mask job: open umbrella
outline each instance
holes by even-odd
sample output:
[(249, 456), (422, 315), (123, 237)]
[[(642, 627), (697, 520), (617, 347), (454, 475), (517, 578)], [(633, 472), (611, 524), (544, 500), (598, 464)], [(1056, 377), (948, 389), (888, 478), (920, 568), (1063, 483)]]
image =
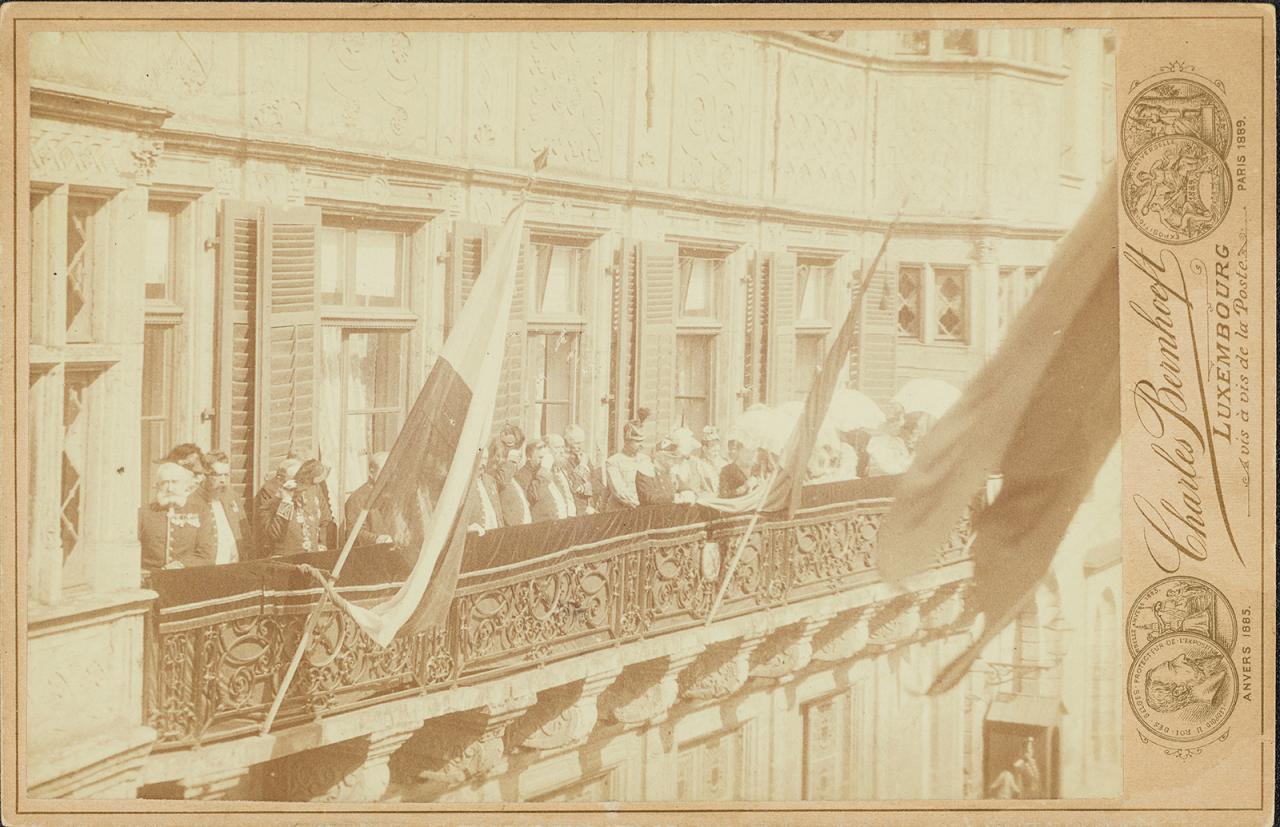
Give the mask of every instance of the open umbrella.
[(902, 406), (904, 414), (919, 412), (926, 413), (939, 420), (960, 397), (962, 391), (945, 381), (933, 378), (918, 378), (907, 382), (892, 399)]
[(859, 429), (873, 430), (882, 426), (886, 417), (880, 406), (864, 393), (850, 388), (838, 388), (834, 394), (824, 424), (842, 433)]

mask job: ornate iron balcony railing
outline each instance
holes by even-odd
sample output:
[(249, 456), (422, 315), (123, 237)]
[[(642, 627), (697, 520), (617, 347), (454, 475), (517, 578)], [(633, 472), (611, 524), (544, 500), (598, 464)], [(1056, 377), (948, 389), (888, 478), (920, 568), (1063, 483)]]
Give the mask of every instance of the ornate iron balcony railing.
[[(445, 625), (378, 648), (341, 610), (326, 611), (284, 703), (275, 728), (412, 694), (492, 680), (543, 663), (703, 624), (749, 518), (720, 518), (696, 506), (671, 506), (500, 530), (471, 540)], [(259, 728), (321, 590), (284, 560), (157, 573), (152, 585), (161, 596), (149, 617), (146, 646), (144, 719), (160, 733), (156, 750), (181, 748), (251, 734)], [(891, 501), (893, 477), (809, 487), (804, 508), (791, 520), (761, 518), (749, 539), (714, 622), (777, 606), (878, 583), (874, 557), (876, 530)], [(389, 547), (354, 550), (339, 589), (351, 600), (374, 602), (392, 594), (408, 571), (408, 563)], [(946, 566), (965, 559), (970, 528), (967, 517), (938, 554), (937, 565)], [(306, 556), (307, 563), (327, 569), (336, 553)]]

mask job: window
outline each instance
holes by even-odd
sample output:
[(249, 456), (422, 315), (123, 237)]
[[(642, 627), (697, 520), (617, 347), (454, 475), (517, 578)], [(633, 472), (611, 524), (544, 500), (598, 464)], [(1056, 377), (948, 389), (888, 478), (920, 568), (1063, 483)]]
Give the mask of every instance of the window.
[(805, 322), (815, 322), (829, 324), (827, 306), (833, 279), (834, 265), (829, 263), (821, 264), (817, 263), (799, 262), (797, 268), (797, 298), (798, 320)]
[(1092, 633), (1092, 666), (1090, 678), (1091, 722), (1091, 755), (1094, 762), (1101, 764), (1112, 764), (1119, 762), (1120, 732), (1120, 713), (1116, 685), (1119, 676), (1118, 649), (1116, 642), (1117, 611), (1113, 595), (1108, 589), (1103, 594), (1095, 613)]
[(966, 270), (962, 268), (941, 268), (934, 268), (934, 290), (936, 307), (935, 316), (936, 320), (935, 339), (942, 341), (965, 341), (967, 332)]
[(1024, 301), (1029, 298), (1039, 287), (1043, 280), (1044, 268), (1040, 267), (1026, 267), (1024, 270)]
[(1015, 294), (1017, 272), (1016, 268), (1002, 267), (999, 271), (997, 287), (997, 323), (998, 331), (1001, 336), (1007, 331), (1009, 325), (1019, 309)]
[(391, 229), (344, 224), (326, 225), (321, 232), (321, 302), (326, 305), (359, 308), (400, 308), (408, 305), (405, 274), (408, 240), (405, 234)]
[(533, 271), (529, 280), (527, 319), (526, 397), (532, 404), (528, 407), (526, 427), (533, 434), (562, 433), (567, 426), (577, 421), (582, 338), (587, 327), (583, 308), (590, 249), (578, 239), (546, 236), (532, 238)]
[(678, 305), (681, 317), (713, 318), (717, 312), (717, 300), (720, 284), (723, 277), (724, 259), (719, 257), (708, 257), (696, 254), (682, 254), (680, 262), (681, 266), (680, 296)]
[(826, 354), (826, 333), (798, 332), (796, 338), (794, 390), (797, 399), (804, 399), (810, 390)]
[(531, 799), (537, 802), (575, 802), (594, 803), (620, 799), (617, 781), (618, 772), (615, 768), (610, 770), (592, 775)]
[(948, 53), (962, 55), (977, 55), (977, 35), (975, 30), (965, 29), (963, 30), (948, 30), (943, 32), (943, 50)]
[(575, 421), (579, 339), (579, 333), (562, 331), (558, 333), (533, 332), (528, 335), (528, 363), (533, 385), (533, 423), (540, 434), (563, 433), (565, 428)]
[(924, 272), (922, 267), (913, 265), (904, 265), (899, 269), (898, 288), (899, 307), (897, 317), (898, 333), (900, 337), (918, 340), (922, 339), (923, 300), (923, 290)]
[(331, 404), (337, 416), (324, 415), (322, 429), (326, 438), (321, 442), (324, 457), (338, 457), (331, 470), (330, 493), (339, 509), (347, 496), (366, 481), (368, 457), (374, 453), (390, 450), (400, 429), (405, 411), (407, 332), (398, 330), (362, 330), (327, 325), (323, 329), (323, 398), (327, 409)]
[(141, 463), (140, 468), (141, 502), (147, 502), (151, 494), (151, 482), (154, 465), (178, 440), (175, 431), (175, 376), (178, 364), (178, 343), (185, 310), (179, 303), (180, 255), (180, 231), (183, 213), (181, 203), (152, 200), (146, 213), (144, 257), (145, 314), (140, 415), (141, 421)]
[(85, 544), (86, 508), (91, 507), (92, 496), (85, 483), (89, 473), (90, 435), (89, 423), (90, 389), (99, 374), (96, 370), (73, 369), (67, 371), (64, 387), (59, 519), (63, 564), (63, 589), (87, 583), (86, 542)]
[(698, 433), (702, 427), (711, 423), (711, 389), (714, 335), (694, 333), (677, 336), (677, 363), (675, 393), (676, 419), (678, 423)]
[(328, 486), (334, 512), (340, 515), (347, 497), (366, 481), (369, 455), (391, 450), (409, 406), (409, 366), (413, 335), (419, 320), (410, 308), (409, 269), (411, 234), (401, 225), (370, 221), (344, 216), (325, 216), (320, 238), (320, 288), (321, 302), (320, 451), (331, 468)]
[(546, 243), (534, 243), (536, 266), (532, 311), (537, 314), (577, 314), (581, 312), (580, 300), (581, 284), (587, 250), (583, 247)]
[(97, 198), (72, 196), (67, 205), (66, 273), (66, 342), (71, 343), (80, 343), (92, 341), (92, 312), (94, 273), (96, 263), (94, 239), (96, 227), (103, 202)]
[(713, 801), (740, 800), (750, 797), (745, 782), (745, 765), (747, 749), (747, 739), (744, 726), (730, 731), (718, 733), (679, 747), (677, 763), (677, 796), (682, 801)]

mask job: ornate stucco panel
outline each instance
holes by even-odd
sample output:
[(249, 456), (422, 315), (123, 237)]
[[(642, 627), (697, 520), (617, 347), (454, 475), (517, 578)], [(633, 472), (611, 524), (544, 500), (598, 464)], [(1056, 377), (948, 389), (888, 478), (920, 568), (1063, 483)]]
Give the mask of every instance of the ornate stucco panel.
[(862, 130), (865, 102), (865, 71), (797, 54), (783, 54), (782, 59), (781, 86), (779, 97), (777, 164), (778, 195), (787, 202), (838, 209), (844, 211), (856, 209), (861, 203), (861, 173), (864, 150)]
[(982, 207), (977, 175), (982, 161), (971, 148), (983, 133), (978, 82), (972, 75), (932, 75), (880, 77), (876, 130), (876, 201), (878, 209), (895, 214), (900, 208), (908, 215), (974, 217)]
[(274, 33), (244, 33), (240, 35), (244, 54), (243, 105), (245, 125), (251, 129), (300, 133), (306, 128), (308, 57), (308, 35), (304, 33)]
[(311, 66), (308, 110), (310, 131), (316, 134), (352, 142), (399, 148), (425, 146), (427, 110), (431, 98), (425, 84), (428, 50), (427, 35), (407, 32), (347, 32), (314, 35), (310, 42)]
[(756, 70), (749, 41), (737, 35), (700, 33), (675, 36), (674, 107), (671, 168), (671, 185), (677, 188), (732, 194), (744, 193), (746, 185), (752, 81)]
[(618, 98), (612, 60), (615, 35), (608, 33), (531, 32), (525, 36), (520, 71), (521, 90), (517, 100), (518, 118), (516, 156), (516, 166), (525, 167), (545, 148), (549, 149), (548, 168), (602, 177), (608, 173), (613, 104)]
[(514, 33), (476, 32), (467, 35), (466, 51), (467, 111), (465, 137), (468, 155), (475, 160), (488, 161), (510, 166), (514, 162), (515, 86), (510, 80), (515, 77), (521, 35)]

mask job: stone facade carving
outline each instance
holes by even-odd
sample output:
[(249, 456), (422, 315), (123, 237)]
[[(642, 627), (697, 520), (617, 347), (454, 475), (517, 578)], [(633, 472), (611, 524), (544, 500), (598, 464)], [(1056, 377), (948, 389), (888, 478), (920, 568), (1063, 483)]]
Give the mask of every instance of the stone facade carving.
[(920, 602), (922, 598), (916, 595), (909, 595), (890, 602), (879, 609), (870, 622), (868, 644), (883, 648), (900, 645), (910, 640), (921, 629)]
[(760, 637), (746, 637), (711, 647), (691, 663), (680, 675), (679, 680), (681, 697), (696, 700), (711, 700), (724, 698), (735, 693), (743, 687), (750, 675), (750, 657), (752, 652), (761, 642)]
[(767, 638), (751, 655), (751, 677), (785, 680), (804, 670), (812, 661), (814, 652), (813, 643), (814, 636), (827, 625), (831, 617), (818, 615), (801, 622), (785, 627)]
[(468, 87), (466, 144), (471, 157), (509, 164), (513, 163), (514, 131), (514, 86), (510, 79), (514, 77), (519, 35), (512, 33), (474, 32), (467, 35), (466, 59)]
[(318, 133), (348, 141), (390, 147), (402, 147), (421, 144), (425, 139), (426, 104), (422, 101), (428, 41), (421, 33), (348, 31), (315, 35), (310, 42), (313, 68), (310, 80), (311, 127)]
[(151, 137), (139, 136), (135, 141), (131, 153), (134, 160), (134, 173), (135, 181), (140, 184), (149, 184), (160, 155), (163, 151), (163, 142)]
[(537, 698), (530, 694), (514, 697), (500, 704), (428, 720), (404, 745), (393, 767), (397, 772), (419, 780), (456, 784), (505, 769), (506, 735), (509, 725), (537, 703)]
[(835, 72), (829, 63), (798, 54), (784, 54), (778, 117), (777, 175), (778, 195), (791, 202), (848, 210), (859, 206), (860, 176), (863, 155), (862, 134), (865, 78), (861, 70), (846, 69)]
[(598, 174), (604, 172), (608, 155), (607, 122), (614, 83), (612, 68), (613, 41), (609, 36), (589, 33), (535, 32), (526, 35), (523, 65), (525, 89), (520, 108), (523, 117), (518, 130), (518, 165), (523, 165), (545, 148), (550, 148), (548, 167)]
[(967, 584), (962, 582), (939, 589), (921, 605), (921, 627), (927, 631), (943, 631), (957, 626), (965, 615)]
[(680, 696), (679, 676), (702, 650), (687, 650), (680, 653), (630, 666), (623, 670), (615, 682), (601, 695), (599, 702), (601, 719), (623, 724), (638, 724), (656, 721), (667, 712)]
[(300, 132), (306, 128), (307, 62), (307, 35), (300, 33), (276, 33), (259, 32), (240, 34), (244, 50), (244, 108), (246, 125), (256, 130)]
[(870, 638), (869, 627), (870, 619), (875, 610), (875, 605), (858, 608), (842, 613), (835, 618), (825, 627), (816, 633), (812, 644), (814, 660), (827, 662), (837, 662), (856, 657), (866, 646)]
[(31, 124), (29, 154), (29, 168), (32, 181), (66, 181), (89, 182), (112, 186), (121, 186), (123, 176), (134, 172), (134, 146), (132, 136), (111, 130), (34, 119)]
[(977, 174), (979, 163), (972, 150), (973, 141), (984, 139), (985, 131), (981, 122), (977, 80), (973, 77), (948, 77), (933, 76), (925, 78), (897, 78), (891, 87), (881, 81), (877, 121), (877, 164), (879, 201), (884, 208), (896, 210), (905, 203), (904, 212), (915, 215), (974, 215), (978, 210)]
[(273, 762), (265, 769), (262, 781), (264, 798), (271, 800), (325, 802), (365, 802), (379, 800), (387, 791), (391, 778), (389, 763), (391, 757), (413, 734), (413, 730), (390, 730), (296, 754)]
[(553, 688), (538, 694), (538, 704), (509, 726), (506, 734), (509, 747), (536, 750), (557, 749), (585, 741), (595, 727), (598, 719), (598, 700), (601, 693), (618, 677), (618, 671), (596, 674), (573, 684)]
[(682, 33), (675, 36), (676, 76), (671, 168), (671, 185), (681, 188), (721, 193), (740, 193), (745, 186), (750, 98), (749, 93), (750, 80), (755, 70), (749, 43), (734, 35), (703, 33)]

